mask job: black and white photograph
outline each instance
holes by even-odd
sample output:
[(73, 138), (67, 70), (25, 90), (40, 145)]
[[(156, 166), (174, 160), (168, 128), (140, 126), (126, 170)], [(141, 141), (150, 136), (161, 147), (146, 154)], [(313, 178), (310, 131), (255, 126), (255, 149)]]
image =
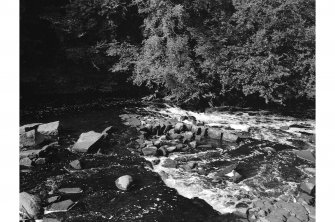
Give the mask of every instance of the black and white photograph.
[[(18, 13), (2, 18), (4, 24), (16, 17), (17, 21), (9, 25), (18, 31), (13, 43), (1, 41), (13, 51), (17, 48), (17, 58), (12, 66), (18, 73), (3, 71), (7, 75), (18, 76), (13, 81), (17, 88), (11, 87), (4, 77), (1, 83), (13, 89), (14, 93), (5, 90), (0, 94), (17, 104), (16, 108), (5, 108), (7, 103), (3, 99), (4, 119), (10, 114), (16, 119), (5, 123), (14, 127), (12, 144), (6, 142), (11, 139), (1, 132), (4, 141), (2, 157), (5, 161), (3, 177), (4, 184), (17, 189), (3, 197), (5, 207), (14, 201), (14, 213), (3, 221), (38, 222), (93, 222), (97, 221), (126, 222), (297, 222), (334, 221), (334, 216), (319, 220), (319, 204), (332, 205), (323, 195), (333, 193), (333, 154), (327, 151), (335, 147), (318, 144), (325, 137), (332, 138), (334, 124), (329, 121), (324, 134), (315, 116), (321, 109), (330, 115), (332, 108), (318, 108), (319, 95), (328, 93), (327, 106), (332, 100), (331, 83), (316, 90), (316, 80), (323, 75), (325, 82), (333, 80), (317, 68), (316, 43), (323, 42), (316, 33), (316, 15), (321, 16), (315, 0), (20, 0), (15, 7)], [(326, 182), (315, 182), (319, 175), (326, 176)], [(9, 161), (10, 154), (7, 150), (13, 150), (13, 158)], [(14, 165), (10, 173), (8, 162)], [(330, 56), (326, 62), (332, 67)], [(319, 155), (325, 155), (327, 159), (319, 159)]]

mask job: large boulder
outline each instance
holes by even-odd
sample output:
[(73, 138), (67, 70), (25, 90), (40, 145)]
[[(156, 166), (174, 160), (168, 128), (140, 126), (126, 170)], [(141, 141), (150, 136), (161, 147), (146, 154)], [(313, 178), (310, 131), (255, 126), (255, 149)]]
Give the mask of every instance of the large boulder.
[(42, 124), (37, 127), (37, 132), (43, 135), (46, 140), (56, 140), (58, 139), (59, 127), (60, 126), (59, 121), (54, 121), (56, 122), (45, 123), (47, 124)]
[(74, 145), (72, 148), (72, 150), (79, 152), (96, 152), (99, 148), (100, 142), (102, 141), (103, 135), (103, 134), (92, 131), (88, 131), (90, 132), (82, 133), (80, 136), (78, 140)]
[(129, 189), (132, 184), (134, 180), (133, 179), (130, 175), (125, 175), (120, 177), (115, 181), (115, 183), (116, 187), (121, 190), (126, 191)]
[(43, 209), (41, 205), (41, 201), (38, 197), (25, 192), (21, 192), (19, 196), (19, 201), (20, 205), (19, 208), (20, 214), (22, 219), (39, 219), (41, 216), (43, 212)]

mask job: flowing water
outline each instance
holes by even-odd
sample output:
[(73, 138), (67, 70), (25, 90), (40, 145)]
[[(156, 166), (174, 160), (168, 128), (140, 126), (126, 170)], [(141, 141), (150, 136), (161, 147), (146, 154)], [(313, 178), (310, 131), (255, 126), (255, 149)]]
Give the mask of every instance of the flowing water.
[[(311, 119), (284, 116), (266, 111), (254, 111), (240, 110), (235, 112), (227, 111), (219, 111), (207, 113), (192, 112), (163, 104), (138, 107), (138, 103), (129, 107), (128, 103), (123, 105), (107, 106), (102, 109), (93, 110), (66, 112), (59, 115), (47, 115), (39, 113), (33, 116), (25, 115), (21, 124), (36, 122), (46, 122), (60, 120), (63, 126), (63, 132), (60, 139), (60, 147), (69, 148), (75, 143), (81, 133), (93, 130), (100, 132), (108, 126), (115, 126), (118, 130), (108, 147), (103, 151), (105, 155), (90, 155), (74, 154), (69, 152), (61, 156), (51, 164), (44, 166), (38, 166), (31, 170), (27, 171), (22, 170), (20, 174), (20, 190), (35, 193), (50, 189), (50, 183), (58, 183), (58, 187), (80, 186), (85, 192), (78, 199), (82, 202), (65, 217), (82, 221), (85, 214), (85, 221), (109, 220), (122, 221), (128, 221), (143, 220), (143, 218), (163, 218), (170, 214), (175, 214), (175, 219), (165, 221), (181, 221), (176, 215), (203, 220), (197, 213), (207, 211), (203, 214), (205, 219), (214, 214), (211, 210), (198, 202), (190, 202), (186, 199), (199, 198), (208, 203), (213, 209), (222, 214), (232, 212), (239, 208), (247, 208), (255, 199), (263, 197), (288, 198), (293, 200), (297, 193), (297, 185), (310, 175), (303, 170), (307, 167), (316, 167), (313, 163), (297, 158), (293, 150), (315, 150), (315, 121)], [(245, 139), (237, 144), (213, 140), (202, 140), (203, 144), (211, 144), (212, 148), (199, 149), (183, 152), (172, 153), (168, 158), (176, 160), (179, 165), (190, 162), (194, 162), (206, 172), (188, 171), (181, 168), (166, 168), (162, 166), (167, 157), (145, 157), (149, 162), (159, 158), (160, 162), (151, 169), (147, 167), (144, 158), (140, 157), (131, 150), (124, 149), (129, 147), (129, 142), (137, 138), (137, 131), (118, 117), (124, 113), (135, 114), (142, 118), (174, 118), (179, 119), (183, 116), (193, 116), (199, 121), (208, 126), (233, 130), (242, 133), (248, 131), (250, 138)], [(139, 183), (135, 193), (120, 194), (113, 185), (115, 179), (124, 174), (132, 174)], [(243, 176), (243, 180), (237, 183), (226, 180), (218, 179), (214, 176), (221, 169), (232, 164), (238, 164), (236, 170)], [(66, 170), (66, 166), (70, 161), (79, 158), (83, 161), (85, 166), (82, 172), (71, 173)], [(180, 209), (183, 213), (175, 209), (177, 202)], [(160, 175), (159, 181), (155, 173)]]

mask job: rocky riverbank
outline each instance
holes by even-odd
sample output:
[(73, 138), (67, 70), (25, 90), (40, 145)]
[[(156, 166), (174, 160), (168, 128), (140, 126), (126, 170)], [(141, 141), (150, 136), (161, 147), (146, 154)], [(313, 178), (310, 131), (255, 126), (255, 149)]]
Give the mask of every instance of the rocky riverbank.
[[(44, 124), (40, 123), (25, 125), (20, 128), (20, 187), (21, 217), (57, 221), (311, 221), (315, 220), (315, 155), (313, 127), (302, 120), (275, 118), (269, 114), (258, 112), (240, 112), (219, 117), (213, 113), (173, 112), (168, 108), (155, 105), (147, 108), (131, 108), (104, 112), (103, 116), (93, 116), (99, 112), (88, 114), (83, 113), (70, 120), (66, 119)], [(204, 116), (208, 117), (213, 121), (208, 121)]]

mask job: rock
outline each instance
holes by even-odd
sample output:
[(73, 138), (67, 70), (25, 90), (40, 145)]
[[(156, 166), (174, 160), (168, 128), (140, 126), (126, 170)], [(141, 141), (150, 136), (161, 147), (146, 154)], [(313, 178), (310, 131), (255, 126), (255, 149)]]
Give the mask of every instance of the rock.
[(169, 159), (165, 159), (162, 165), (163, 167), (168, 168), (176, 168), (177, 166), (177, 162), (174, 160), (167, 158)]
[(281, 125), (280, 130), (285, 130), (283, 131), (288, 130), (289, 130), (289, 126), (282, 126)]
[(197, 141), (193, 141), (188, 144), (194, 149), (197, 147)]
[(316, 169), (314, 168), (305, 168), (304, 170), (308, 173), (315, 175), (316, 173)]
[(174, 128), (174, 132), (177, 133), (179, 133), (184, 130), (184, 123), (180, 122), (176, 124)]
[(115, 182), (116, 187), (121, 190), (126, 191), (129, 189), (133, 182), (133, 178), (129, 175), (126, 175), (119, 177)]
[(162, 143), (160, 140), (157, 140), (153, 142), (153, 145), (157, 147), (160, 147)]
[(82, 169), (82, 168), (81, 164), (79, 160), (75, 160), (69, 163), (69, 165), (73, 168), (78, 170)]
[(53, 212), (65, 212), (71, 209), (75, 203), (71, 200), (65, 200), (60, 202), (54, 203), (48, 207), (47, 206), (47, 210), (46, 210), (48, 213)]
[(54, 142), (52, 143), (51, 143), (45, 146), (39, 151), (38, 156), (41, 157), (50, 157), (55, 153), (57, 153), (57, 151), (56, 147), (58, 146), (58, 142)]
[(222, 136), (222, 131), (220, 129), (212, 128), (208, 128), (207, 132), (207, 136), (210, 138), (214, 139), (221, 140)]
[(108, 137), (110, 135), (112, 135), (110, 134), (116, 131), (116, 129), (112, 126), (110, 126), (106, 128), (102, 133), (104, 137)]
[(293, 216), (291, 216), (287, 218), (286, 222), (301, 222), (299, 219)]
[(266, 147), (262, 149), (266, 152), (269, 152), (272, 153), (270, 152), (274, 153), (277, 151), (273, 148), (271, 147)]
[(204, 145), (199, 145), (197, 148), (201, 150), (213, 149), (212, 148), (214, 147), (210, 144), (202, 144)]
[(160, 147), (157, 151), (157, 155), (160, 156), (167, 156), (168, 154), (168, 152), (166, 148), (162, 147)]
[(83, 192), (84, 191), (80, 188), (62, 188), (58, 190), (60, 193), (69, 194), (78, 194)]
[(230, 133), (232, 132), (226, 131), (222, 131), (222, 140), (230, 142), (237, 142), (237, 141), (239, 137), (237, 135)]
[(170, 138), (173, 139), (181, 139), (184, 137), (180, 134), (174, 133), (172, 134), (170, 134)]
[(37, 132), (43, 135), (45, 139), (50, 140), (56, 140), (58, 139), (59, 127), (60, 126), (59, 121), (55, 121), (55, 122), (48, 123), (39, 125), (37, 129)]
[(43, 135), (42, 135), (35, 130), (31, 130), (20, 134), (20, 147), (29, 147), (36, 146), (44, 142), (44, 138)]
[(20, 159), (22, 159), (28, 157), (31, 159), (37, 158), (39, 155), (40, 150), (27, 150), (25, 151), (20, 151)]
[(20, 166), (31, 167), (33, 163), (32, 160), (27, 157), (20, 159), (20, 163), (19, 161)]
[(20, 130), (20, 135), (24, 133), (32, 130), (36, 130), (38, 126), (42, 124), (43, 123), (30, 123), (32, 124), (28, 124), (21, 126), (20, 125), (19, 132)]
[(60, 196), (53, 196), (47, 199), (48, 204), (49, 203), (52, 203), (58, 201), (60, 198)]
[(307, 150), (298, 150), (300, 151), (295, 151), (295, 153), (297, 156), (298, 157), (302, 159), (306, 160), (310, 162), (315, 163), (315, 157), (311, 151)]
[(163, 134), (164, 134), (168, 133), (172, 128), (173, 130), (173, 125), (171, 124), (167, 124), (163, 132)]
[[(226, 176), (232, 177), (234, 176), (234, 172), (233, 172), (236, 168), (239, 165), (236, 163), (234, 164), (230, 164), (232, 165), (227, 166), (220, 170), (215, 174), (217, 177), (221, 177)], [(229, 175), (230, 174), (232, 175)]]
[(78, 140), (74, 145), (72, 148), (72, 150), (79, 152), (95, 152), (100, 148), (99, 145), (101, 144), (98, 144), (102, 141), (103, 135), (99, 133), (92, 131), (88, 131), (90, 132), (82, 133), (80, 136)]
[(245, 124), (230, 124), (230, 126), (229, 124), (230, 128), (237, 130), (248, 132), (250, 130), (250, 126)]
[(289, 211), (286, 210), (281, 208), (276, 208), (278, 209), (274, 209), (271, 213), (270, 211), (270, 214), (265, 217), (265, 218), (271, 222), (285, 222), (286, 220), (286, 218), (288, 218), (290, 214)]
[(167, 139), (166, 135), (163, 135), (158, 139), (162, 141), (163, 140), (167, 140)]
[(25, 192), (21, 192), (19, 196), (19, 208), (20, 214), (23, 219), (38, 219), (43, 213), (43, 209), (41, 205), (41, 201), (38, 197)]
[(297, 199), (299, 201), (297, 202), (305, 203), (309, 205), (315, 204), (314, 203), (314, 198), (311, 196), (305, 193), (300, 193), (300, 194)]
[(157, 147), (153, 146), (148, 146), (150, 147), (146, 147), (142, 149), (142, 152), (144, 156), (151, 156), (151, 155), (153, 156), (157, 154)]
[(171, 146), (169, 147), (168, 147), (165, 149), (169, 152), (173, 152), (177, 149), (176, 146)]
[(233, 182), (237, 183), (238, 182), (242, 179), (242, 175), (241, 175), (237, 172), (234, 170), (233, 169), (233, 174), (232, 178)]
[(36, 165), (42, 165), (46, 163), (46, 158), (38, 158), (35, 162)]
[(192, 140), (194, 137), (194, 133), (190, 132), (186, 132), (182, 134), (183, 138), (185, 139)]
[(190, 162), (188, 163), (183, 165), (180, 167), (186, 171), (190, 171), (196, 167), (198, 165), (194, 162)]
[(160, 159), (155, 159), (153, 160), (152, 161), (153, 166), (154, 165), (158, 165), (160, 163)]
[(176, 147), (176, 151), (181, 151), (185, 146), (185, 144), (177, 144)]
[(300, 185), (300, 189), (310, 195), (313, 194), (314, 194), (315, 190), (315, 184), (308, 182), (302, 182)]

